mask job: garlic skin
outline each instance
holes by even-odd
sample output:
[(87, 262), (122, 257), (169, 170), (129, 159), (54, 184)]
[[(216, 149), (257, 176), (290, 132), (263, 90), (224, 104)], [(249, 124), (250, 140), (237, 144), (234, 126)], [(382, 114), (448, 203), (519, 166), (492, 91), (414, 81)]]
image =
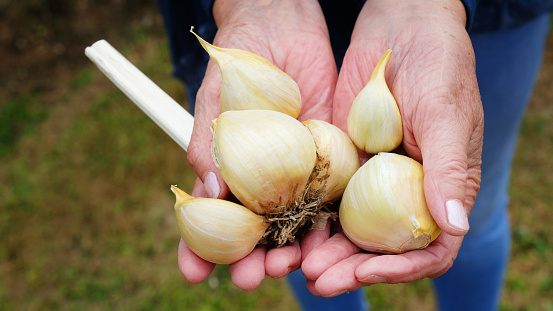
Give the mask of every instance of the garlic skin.
[(257, 215), (243, 206), (225, 200), (205, 198), (194, 198), (175, 186), (170, 187), (176, 196), (176, 202), (174, 207), (179, 230), (183, 239), (189, 248), (197, 255), (207, 261), (219, 264), (231, 264), (249, 255), (262, 237), (268, 225), (261, 216)]
[(220, 100), (222, 112), (233, 110), (264, 109), (278, 111), (297, 118), (301, 109), (301, 99), (299, 87), (292, 78), (266, 59), (252, 52), (236, 49), (220, 48), (210, 44), (194, 33), (191, 28), (191, 31), (197, 38), (203, 47), (220, 68), (222, 79), (222, 86)]
[(353, 103), (347, 119), (347, 127), (349, 135), (356, 146), (368, 153), (377, 154), (375, 153), (392, 151), (400, 145), (403, 137), (402, 120), (398, 106), (385, 81), (385, 69), (392, 52), (388, 50), (378, 63), (375, 68), (368, 83), (357, 96)]
[(224, 112), (214, 122), (213, 129), (212, 155), (215, 165), (232, 192), (242, 204), (257, 214), (266, 214), (279, 212), (285, 209), (304, 192), (308, 179), (314, 167), (316, 159), (316, 146), (308, 129), (297, 120), (283, 113), (267, 110), (242, 110)]
[(421, 164), (408, 157), (391, 153), (380, 153), (374, 156), (359, 169), (352, 178), (344, 193), (340, 207), (339, 216), (345, 234), (353, 243), (364, 250), (382, 253), (390, 253), (394, 254), (416, 249), (422, 249), (435, 240), (441, 231), (429, 212), (425, 199), (423, 187), (423, 169)]
[(308, 128), (312, 135), (317, 149), (317, 154), (318, 158), (317, 163), (319, 167), (318, 175), (311, 185), (311, 190), (316, 190), (324, 187), (324, 193), (323, 202), (331, 202), (335, 201), (341, 197), (349, 181), (353, 175), (360, 167), (360, 162), (357, 150), (347, 134), (337, 127), (327, 122), (320, 120), (306, 120), (301, 123)]

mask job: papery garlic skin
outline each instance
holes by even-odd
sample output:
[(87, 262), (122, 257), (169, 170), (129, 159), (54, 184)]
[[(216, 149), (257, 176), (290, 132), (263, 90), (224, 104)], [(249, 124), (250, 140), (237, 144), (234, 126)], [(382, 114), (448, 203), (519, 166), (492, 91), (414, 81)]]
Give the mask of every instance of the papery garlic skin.
[(200, 198), (195, 198), (188, 195), (183, 191), (174, 186), (171, 187), (177, 199), (174, 207), (179, 230), (186, 245), (197, 255), (207, 261), (219, 264), (228, 264), (236, 262), (251, 253), (262, 237), (268, 225), (261, 216), (238, 204), (220, 199)]
[(283, 113), (267, 110), (242, 110), (223, 112), (214, 123), (213, 129), (212, 154), (215, 165), (232, 192), (242, 204), (258, 214), (267, 214), (282, 211), (301, 195), (305, 189), (309, 177), (314, 167), (316, 159), (316, 146), (308, 129), (297, 120)]
[(266, 59), (252, 52), (236, 49), (221, 48), (211, 45), (190, 30), (197, 37), (201, 44), (220, 68), (222, 79), (222, 85), (220, 97), (221, 111), (257, 109), (262, 109), (278, 111), (297, 118), (301, 109), (301, 99), (299, 87), (292, 78)]
[(403, 132), (401, 116), (398, 106), (385, 81), (385, 69), (392, 52), (388, 50), (378, 63), (375, 68), (368, 83), (357, 96), (354, 101), (348, 116), (347, 123), (348, 133), (355, 145), (368, 153), (375, 153), (392, 151), (400, 145), (403, 137)]
[(425, 199), (423, 187), (423, 167), (417, 161), (405, 156), (389, 153), (379, 153), (366, 162), (354, 175), (350, 181), (344, 193), (340, 206), (339, 215), (344, 232), (349, 239), (359, 247), (365, 250), (383, 253), (401, 253), (411, 250), (424, 248), (436, 238), (441, 231), (429, 212)]
[(327, 122), (320, 120), (307, 120), (302, 122), (309, 130), (312, 135), (317, 149), (318, 159), (317, 163), (322, 166), (318, 172), (319, 177), (315, 178), (311, 186), (311, 190), (316, 190), (324, 186), (324, 191), (323, 202), (333, 202), (341, 197), (349, 181), (353, 175), (360, 167), (360, 162), (357, 150), (347, 134), (337, 127)]

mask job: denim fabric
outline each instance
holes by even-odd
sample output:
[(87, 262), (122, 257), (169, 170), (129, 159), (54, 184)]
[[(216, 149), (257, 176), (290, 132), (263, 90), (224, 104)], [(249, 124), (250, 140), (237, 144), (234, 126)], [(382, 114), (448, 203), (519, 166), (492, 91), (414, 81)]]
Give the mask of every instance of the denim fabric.
[(523, 115), (533, 90), (542, 59), (546, 35), (549, 29), (549, 15), (544, 15), (516, 29), (475, 35), (471, 37), (476, 55), (478, 81), (484, 108), (485, 121), (481, 188), (469, 219), (471, 228), (464, 240), (457, 258), (452, 268), (446, 274), (434, 280), (440, 311), (464, 310), (481, 311), (498, 310), (504, 279), (509, 257), (511, 239), (508, 214), (508, 193), (512, 160)]
[(315, 296), (310, 293), (306, 286), (306, 278), (299, 269), (285, 276), (296, 299), (302, 310), (307, 311), (356, 311), (362, 311), (369, 310), (369, 303), (365, 296), (363, 288), (351, 292), (328, 298), (320, 296)]
[(197, 34), (209, 42), (213, 41), (217, 28), (212, 16), (210, 1), (193, 1), (157, 0), (158, 7), (163, 18), (165, 28), (169, 44), (171, 57), (174, 69), (172, 74), (184, 83), (186, 90), (188, 102), (187, 110), (194, 115), (196, 94), (202, 82), (207, 66), (209, 60), (209, 56), (190, 32), (192, 26)]

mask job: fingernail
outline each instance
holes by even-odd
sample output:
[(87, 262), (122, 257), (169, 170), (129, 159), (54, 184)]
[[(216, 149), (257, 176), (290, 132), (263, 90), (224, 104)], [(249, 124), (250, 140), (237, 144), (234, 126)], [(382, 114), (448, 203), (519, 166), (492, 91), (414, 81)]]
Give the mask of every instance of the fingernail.
[(449, 225), (458, 229), (465, 231), (469, 231), (469, 226), (467, 214), (462, 202), (456, 199), (451, 200), (447, 200), (446, 205), (447, 217)]
[(204, 177), (203, 183), (207, 194), (210, 198), (217, 198), (219, 195), (220, 189), (215, 173), (211, 172), (208, 172)]
[(388, 282), (387, 278), (377, 275), (369, 275), (369, 276), (363, 279), (362, 282), (367, 283), (373, 284), (380, 283), (386, 283)]
[(293, 270), (290, 266), (287, 270), (288, 271), (286, 271), (280, 275), (274, 277), (275, 279), (279, 279), (284, 277), (290, 273), (296, 270), (294, 268)]
[(325, 297), (331, 298), (329, 297), (335, 297), (339, 295), (343, 294), (348, 290), (339, 290), (341, 291), (337, 291)]

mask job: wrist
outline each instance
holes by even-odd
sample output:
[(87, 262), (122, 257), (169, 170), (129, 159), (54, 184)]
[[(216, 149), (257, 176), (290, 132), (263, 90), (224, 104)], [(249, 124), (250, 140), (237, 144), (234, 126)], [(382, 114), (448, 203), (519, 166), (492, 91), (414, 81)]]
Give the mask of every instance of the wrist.
[(216, 25), (220, 29), (227, 26), (235, 27), (254, 26), (258, 29), (263, 29), (262, 33), (274, 32), (279, 33), (309, 31), (316, 29), (319, 31), (327, 32), (326, 24), (321, 9), (317, 0), (283, 0), (279, 1), (271, 0), (215, 0), (212, 9), (213, 14)]
[(243, 9), (253, 9), (267, 7), (275, 4), (273, 0), (215, 0), (213, 4), (213, 14), (215, 21), (218, 26), (232, 16), (236, 10)]
[(212, 11), (214, 19), (217, 25), (218, 26), (226, 19), (229, 13), (235, 5), (244, 0), (215, 0), (213, 4), (213, 8)]
[(465, 7), (461, 0), (426, 0), (404, 1), (374, 0), (367, 0), (364, 6), (364, 10), (368, 15), (377, 14), (384, 14), (390, 16), (397, 16), (402, 18), (410, 23), (415, 22), (421, 22), (426, 23), (428, 18), (433, 19), (446, 19), (457, 23), (463, 27), (466, 27), (467, 15)]

